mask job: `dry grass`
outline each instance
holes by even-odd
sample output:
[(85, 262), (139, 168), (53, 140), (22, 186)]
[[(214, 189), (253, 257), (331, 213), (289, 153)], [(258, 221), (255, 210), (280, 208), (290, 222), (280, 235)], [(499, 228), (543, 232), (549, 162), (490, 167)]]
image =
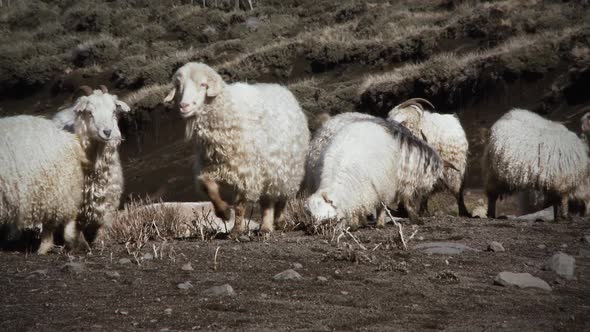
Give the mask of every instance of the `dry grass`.
[(134, 200), (127, 204), (124, 211), (120, 212), (116, 221), (105, 233), (105, 239), (125, 244), (129, 251), (138, 251), (144, 247), (149, 241), (156, 241), (165, 242), (180, 238), (199, 238), (203, 240), (211, 239), (215, 232), (213, 231), (211, 215), (207, 214), (201, 214), (197, 211), (191, 216), (189, 216), (177, 206), (165, 204), (155, 204), (148, 199), (144, 200)]

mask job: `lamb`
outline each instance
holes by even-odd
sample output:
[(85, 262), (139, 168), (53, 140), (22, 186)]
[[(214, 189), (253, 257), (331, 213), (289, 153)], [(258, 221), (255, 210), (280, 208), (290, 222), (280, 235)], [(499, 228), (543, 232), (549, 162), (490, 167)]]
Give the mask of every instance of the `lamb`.
[(118, 147), (121, 141), (121, 133), (118, 126), (117, 114), (123, 112), (129, 112), (130, 108), (126, 103), (119, 100), (116, 95), (109, 94), (105, 86), (101, 85), (99, 90), (93, 90), (87, 86), (79, 87), (85, 95), (77, 99), (72, 106), (63, 109), (55, 115), (53, 119), (56, 126), (75, 133), (80, 142), (88, 163), (85, 169), (83, 192), (83, 201), (78, 219), (88, 242), (93, 243), (101, 227), (108, 226), (114, 221), (124, 186), (124, 182)]
[(83, 198), (82, 194), (83, 180), (83, 163), (85, 155), (75, 135), (58, 129), (51, 121), (43, 118), (24, 115), (0, 119), (0, 223), (13, 229), (20, 229), (38, 227), (42, 227), (41, 242), (38, 253), (45, 254), (53, 247), (53, 233), (57, 227), (64, 226), (64, 240), (70, 248), (87, 248), (88, 244), (79, 231), (80, 225), (75, 222)]
[(548, 200), (554, 207), (555, 221), (569, 218), (568, 207), (568, 199), (578, 191), (580, 187), (590, 176), (588, 146), (576, 135), (561, 124), (546, 119), (532, 112), (521, 109), (513, 109), (502, 117), (492, 126), (488, 143), (484, 152), (482, 168), (485, 172), (485, 186), (488, 199), (488, 217), (495, 218), (496, 214), (496, 201), (501, 195), (517, 191), (536, 190), (541, 191), (546, 195)]
[(407, 206), (411, 221), (419, 222), (414, 207), (415, 200), (430, 192), (437, 181), (441, 178), (443, 170), (443, 162), (437, 152), (398, 123), (356, 113), (350, 113), (334, 117), (327, 122), (314, 137), (308, 160), (308, 170), (313, 173), (309, 175), (312, 182), (320, 180), (310, 186), (317, 189), (306, 201), (306, 210), (319, 222), (328, 219), (349, 219), (352, 227), (357, 227), (362, 218), (377, 207), (377, 227), (384, 227), (384, 210), (380, 202), (387, 204), (402, 202)]
[[(442, 114), (430, 112), (424, 109), (425, 105), (434, 110), (434, 106), (427, 100), (420, 98), (413, 98), (393, 108), (388, 115), (388, 120), (399, 122), (410, 130), (416, 137), (420, 137), (435, 149), (444, 161), (453, 166), (444, 168), (444, 181), (439, 182), (434, 192), (447, 189), (455, 196), (458, 206), (460, 216), (471, 217), (464, 201), (464, 181), (469, 147), (465, 131), (455, 114)], [(427, 196), (422, 203), (421, 211), (427, 209)]]
[(216, 215), (228, 221), (230, 214), (230, 206), (220, 194), (220, 184), (233, 187), (235, 194), (235, 225), (231, 232), (234, 237), (245, 231), (244, 217), (247, 202), (259, 202), (262, 210), (261, 232), (267, 234), (273, 231), (273, 221), (281, 221), (286, 202), (297, 193), (304, 176), (304, 165), (309, 143), (309, 131), (306, 118), (293, 94), (285, 88), (276, 84), (253, 84), (239, 83), (227, 84), (215, 70), (203, 63), (187, 63), (176, 71), (173, 77), (173, 88), (163, 101), (168, 102), (177, 99), (181, 116), (186, 120), (185, 138), (194, 140), (196, 147), (196, 161), (195, 166), (196, 182), (204, 188), (214, 206)]

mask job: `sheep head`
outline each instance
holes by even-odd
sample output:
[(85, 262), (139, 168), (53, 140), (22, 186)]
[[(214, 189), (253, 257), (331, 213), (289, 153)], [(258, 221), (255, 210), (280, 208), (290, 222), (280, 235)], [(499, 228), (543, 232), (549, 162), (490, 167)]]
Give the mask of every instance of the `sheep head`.
[(428, 108), (434, 111), (434, 107), (428, 100), (421, 98), (412, 98), (396, 106), (389, 112), (388, 119), (398, 122), (406, 127), (417, 137), (422, 137), (421, 128), (420, 124), (425, 110), (424, 106), (430, 107)]
[(194, 116), (197, 112), (202, 111), (209, 98), (214, 98), (220, 94), (225, 86), (225, 82), (217, 72), (205, 64), (192, 62), (186, 64), (177, 70), (173, 76), (172, 81), (173, 87), (169, 94), (165, 97), (164, 102), (170, 102), (176, 99), (178, 102), (180, 114), (183, 118), (188, 118)]
[(78, 133), (84, 132), (88, 139), (101, 142), (120, 141), (121, 137), (117, 122), (118, 122), (117, 115), (122, 112), (128, 112), (130, 109), (127, 104), (119, 100), (117, 96), (108, 93), (108, 89), (101, 84), (100, 90), (93, 90), (87, 86), (81, 86), (80, 89), (85, 95), (77, 99), (72, 109), (76, 116), (76, 129)]
[(308, 198), (305, 203), (305, 208), (308, 213), (312, 215), (315, 221), (318, 222), (324, 221), (330, 219), (336, 218), (337, 216), (336, 208), (333, 201), (329, 199), (327, 193), (322, 193), (320, 194), (316, 193)]
[(590, 112), (587, 112), (581, 119), (581, 127), (582, 131), (586, 136), (590, 136)]

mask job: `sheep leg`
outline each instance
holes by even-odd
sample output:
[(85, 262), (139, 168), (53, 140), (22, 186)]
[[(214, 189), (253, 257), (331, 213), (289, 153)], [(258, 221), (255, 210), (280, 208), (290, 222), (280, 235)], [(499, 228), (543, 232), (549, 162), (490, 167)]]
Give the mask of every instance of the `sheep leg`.
[(497, 218), (496, 217), (496, 205), (499, 194), (495, 192), (488, 191), (487, 194), (488, 202), (488, 206), (487, 217), (491, 219)]
[(262, 213), (262, 223), (260, 228), (260, 232), (265, 233), (271, 233), (274, 229), (275, 202), (273, 200), (265, 198), (260, 200), (260, 204)]
[(246, 210), (246, 202), (239, 200), (235, 207), (235, 217), (234, 226), (232, 230), (231, 231), (230, 237), (236, 238), (245, 233), (246, 229), (245, 220), (244, 221)]
[(405, 204), (404, 204), (408, 213), (408, 216), (411, 223), (414, 224), (422, 225), (424, 223), (423, 222), (419, 217), (417, 212), (414, 206), (409, 202), (405, 202)]
[(359, 215), (357, 214), (353, 214), (355, 215), (352, 215), (350, 220), (349, 227), (351, 231), (355, 231), (359, 229), (360, 227)]
[(456, 198), (458, 206), (459, 212), (459, 216), (462, 217), (472, 218), (471, 214), (468, 210), (465, 204), (464, 197), (464, 190), (462, 187), (459, 192), (456, 194)]
[(214, 207), (215, 212), (216, 216), (226, 221), (231, 218), (231, 214), (230, 207), (222, 198), (219, 192), (219, 187), (216, 181), (205, 175), (198, 176), (198, 179), (201, 183)]
[(41, 235), (41, 242), (37, 252), (40, 255), (44, 255), (46, 254), (53, 248), (54, 244), (54, 240), (53, 235), (55, 228), (51, 226), (45, 225), (43, 225)]
[(90, 251), (90, 247), (88, 243), (85, 238), (84, 234), (80, 231), (78, 226), (75, 221), (69, 221), (64, 228), (64, 241), (71, 251), (72, 250)]
[(274, 224), (278, 227), (284, 230), (285, 224), (284, 211), (286, 207), (287, 203), (287, 199), (282, 199), (277, 201), (274, 207)]
[(385, 208), (381, 205), (377, 207), (376, 212), (376, 220), (377, 218), (376, 227), (379, 228), (384, 228), (385, 226)]
[(420, 202), (420, 204), (419, 215), (422, 216), (426, 215), (428, 212), (428, 199), (427, 197), (423, 197)]
[(569, 220), (568, 202), (568, 198), (569, 197), (565, 196), (559, 198), (554, 206), (554, 219), (556, 222), (559, 221)]

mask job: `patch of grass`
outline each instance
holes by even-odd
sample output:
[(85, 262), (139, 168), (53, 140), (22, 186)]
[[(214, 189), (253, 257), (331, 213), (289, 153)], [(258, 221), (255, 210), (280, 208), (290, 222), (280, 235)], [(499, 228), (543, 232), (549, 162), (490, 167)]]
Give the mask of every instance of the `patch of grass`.
[(470, 53), (460, 56), (451, 53), (439, 55), (427, 61), (416, 64), (410, 64), (384, 74), (368, 76), (359, 87), (359, 92), (363, 106), (379, 114), (384, 114), (401, 101), (414, 96), (424, 96), (436, 104), (451, 108), (461, 103), (465, 103), (493, 90), (502, 84), (509, 83), (519, 79), (536, 79), (541, 77), (548, 71), (556, 67), (562, 59), (563, 52), (556, 52), (556, 49), (571, 47), (570, 41), (590, 34), (590, 28), (583, 27), (514, 38), (494, 48), (484, 51)]

